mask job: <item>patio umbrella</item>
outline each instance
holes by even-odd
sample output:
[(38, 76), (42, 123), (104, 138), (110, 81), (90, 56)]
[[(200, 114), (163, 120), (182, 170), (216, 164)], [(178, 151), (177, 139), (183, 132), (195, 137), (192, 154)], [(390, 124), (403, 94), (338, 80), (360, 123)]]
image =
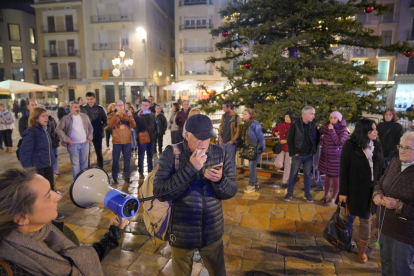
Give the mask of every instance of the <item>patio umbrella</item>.
[(7, 81), (0, 82), (0, 89), (4, 89), (4, 91), (5, 91), (16, 94), (21, 93), (33, 92), (42, 91), (47, 91), (54, 92), (57, 90), (56, 89), (45, 86), (30, 83), (12, 80), (5, 80)]
[(193, 90), (198, 88), (198, 86), (203, 84), (204, 83), (191, 79), (186, 79), (188, 80), (181, 81), (169, 86), (164, 87), (163, 89), (166, 90)]
[(231, 89), (231, 87), (228, 82), (229, 81), (221, 81), (210, 85), (208, 85), (208, 88), (216, 91), (217, 92), (221, 92), (225, 90)]
[(178, 86), (176, 82), (175, 84), (172, 84), (164, 87), (163, 90), (177, 90)]

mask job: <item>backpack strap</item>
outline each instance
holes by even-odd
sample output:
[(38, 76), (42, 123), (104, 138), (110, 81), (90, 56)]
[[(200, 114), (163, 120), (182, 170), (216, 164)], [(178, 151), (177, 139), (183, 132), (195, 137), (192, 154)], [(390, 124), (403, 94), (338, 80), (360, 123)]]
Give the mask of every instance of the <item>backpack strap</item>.
[(174, 156), (175, 156), (175, 169), (178, 170), (179, 168), (179, 160), (181, 152), (178, 146), (176, 145), (178, 144), (172, 144)]

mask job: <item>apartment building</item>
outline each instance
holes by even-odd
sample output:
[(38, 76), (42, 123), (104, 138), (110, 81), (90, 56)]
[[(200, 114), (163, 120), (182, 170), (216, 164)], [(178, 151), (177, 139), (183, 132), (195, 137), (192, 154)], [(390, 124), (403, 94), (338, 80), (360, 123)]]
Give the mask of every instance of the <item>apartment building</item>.
[[(193, 79), (209, 84), (227, 79), (214, 69), (215, 66), (220, 66), (220, 63), (214, 64), (206, 64), (205, 61), (209, 56), (219, 56), (221, 52), (215, 51), (215, 45), (222, 37), (212, 37), (209, 30), (216, 28), (222, 24), (223, 20), (219, 15), (219, 11), (226, 8), (230, 0), (175, 0), (175, 43), (177, 74), (178, 80)], [(184, 91), (181, 95), (183, 99), (190, 98), (196, 98), (198, 95), (186, 95)], [(232, 69), (233, 65), (224, 64), (228, 69)]]
[[(362, 63), (368, 61), (377, 66), (378, 72), (377, 76), (373, 77), (372, 80), (378, 88), (387, 85), (393, 86), (388, 91), (386, 98), (386, 104), (388, 108), (393, 108), (399, 111), (405, 111), (407, 107), (414, 103), (414, 58), (408, 58), (402, 54), (389, 53), (383, 50), (363, 49), (355, 49), (351, 59)], [(357, 19), (365, 24), (366, 27), (373, 29), (375, 35), (382, 35), (384, 45), (395, 43), (399, 41), (409, 40), (414, 46), (414, 0), (389, 0), (387, 1), (380, 1), (379, 3), (389, 6), (390, 12), (381, 16), (376, 16), (375, 12), (369, 13), (362, 12), (357, 15)]]

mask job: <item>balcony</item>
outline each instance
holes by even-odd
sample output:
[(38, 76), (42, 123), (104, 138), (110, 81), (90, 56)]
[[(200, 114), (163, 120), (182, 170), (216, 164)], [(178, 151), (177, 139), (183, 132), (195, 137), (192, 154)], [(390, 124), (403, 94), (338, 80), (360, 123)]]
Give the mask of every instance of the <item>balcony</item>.
[(357, 48), (353, 50), (352, 55), (354, 57), (368, 57), (368, 50), (366, 49), (361, 48)]
[(43, 51), (43, 57), (79, 57), (79, 50), (75, 49), (71, 49), (73, 50), (66, 50), (48, 51)]
[(407, 38), (406, 39), (410, 41), (414, 41), (414, 32), (412, 31), (408, 31), (407, 34)]
[(49, 72), (45, 72), (44, 75), (44, 79), (47, 80), (59, 80), (76, 79), (82, 79), (81, 72), (71, 73), (65, 72), (67, 73), (59, 73), (57, 74)]
[(377, 76), (377, 81), (390, 81), (394, 80), (395, 76), (394, 73), (378, 73)]
[(201, 5), (211, 5), (213, 4), (213, 0), (180, 0), (179, 3), (179, 7), (184, 6)]
[(213, 71), (197, 71), (189, 70), (187, 71), (183, 71), (182, 70), (181, 75), (213, 75)]
[(180, 49), (180, 53), (209, 53), (213, 52), (213, 47), (185, 47)]
[(385, 16), (384, 14), (380, 20), (380, 23), (383, 24), (387, 24), (398, 23), (398, 18), (394, 18), (393, 14), (385, 14)]
[(124, 15), (117, 14), (115, 15), (99, 15), (91, 16), (91, 23), (99, 23), (118, 22), (132, 22), (133, 18), (132, 14), (128, 14)]
[(131, 49), (131, 45), (121, 45), (121, 43), (119, 42), (109, 42), (107, 43), (94, 43), (92, 44), (92, 48), (94, 51), (107, 50), (120, 50), (122, 47), (124, 50), (128, 50)]
[(395, 53), (391, 53), (381, 49), (379, 49), (378, 52), (377, 56), (381, 57), (385, 57), (387, 56), (392, 57), (390, 56), (395, 57), (396, 55)]
[[(134, 77), (135, 71), (134, 69), (127, 69), (124, 73), (124, 77)], [(103, 70), (93, 70), (93, 77), (102, 77), (102, 74)], [(114, 77), (112, 73), (113, 68), (107, 70), (109, 70), (109, 77)], [(120, 75), (119, 77), (121, 77)]]
[(75, 2), (81, 2), (81, 0), (36, 0), (34, 1), (35, 3), (33, 4), (41, 4), (54, 3), (58, 3)]
[(49, 26), (47, 25), (43, 25), (42, 28), (43, 33), (51, 33), (70, 32), (78, 32), (78, 26), (76, 25), (53, 25)]
[(193, 25), (187, 25), (183, 24), (179, 26), (179, 29), (182, 30), (199, 29), (211, 29), (213, 28), (213, 24)]

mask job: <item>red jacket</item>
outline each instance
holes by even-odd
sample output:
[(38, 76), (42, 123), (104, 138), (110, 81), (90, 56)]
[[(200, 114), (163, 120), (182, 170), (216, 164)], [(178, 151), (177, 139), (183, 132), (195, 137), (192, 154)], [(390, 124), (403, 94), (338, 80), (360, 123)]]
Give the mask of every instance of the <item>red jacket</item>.
[(177, 113), (176, 118), (175, 116), (175, 121), (177, 125), (179, 128), (178, 132), (181, 134), (183, 133), (183, 128), (186, 121), (188, 117), (189, 113), (191, 109), (190, 107), (187, 111), (188, 112), (183, 111), (185, 110), (183, 109)]
[[(284, 139), (287, 140), (287, 137), (289, 129), (291, 125), (291, 123), (287, 123), (283, 122), (284, 123), (279, 123), (277, 126), (272, 129), (272, 134), (275, 135), (275, 132), (279, 132), (280, 141)], [(282, 151), (288, 152), (288, 145), (287, 143), (282, 146)]]

